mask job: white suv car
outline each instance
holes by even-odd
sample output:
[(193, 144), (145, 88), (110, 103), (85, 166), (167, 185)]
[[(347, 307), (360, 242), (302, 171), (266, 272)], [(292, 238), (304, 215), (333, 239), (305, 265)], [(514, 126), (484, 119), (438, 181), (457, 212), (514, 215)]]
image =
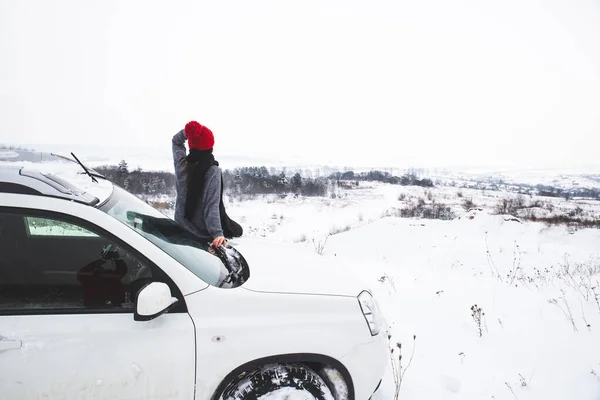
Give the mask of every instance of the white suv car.
[(291, 269), (292, 261), (286, 258), (276, 270), (261, 269), (260, 264), (269, 260), (269, 247), (252, 242), (243, 251), (253, 270), (234, 273), (173, 221), (123, 189), (99, 177), (92, 177), (66, 167), (66, 162), (51, 162), (32, 169), (33, 164), (1, 163), (0, 168), (0, 399), (211, 399), (215, 400), (274, 399), (364, 400), (376, 397), (389, 357), (387, 338), (375, 301), (369, 292), (348, 284), (334, 289), (315, 275), (313, 287), (296, 281), (293, 274), (305, 273), (303, 268)]

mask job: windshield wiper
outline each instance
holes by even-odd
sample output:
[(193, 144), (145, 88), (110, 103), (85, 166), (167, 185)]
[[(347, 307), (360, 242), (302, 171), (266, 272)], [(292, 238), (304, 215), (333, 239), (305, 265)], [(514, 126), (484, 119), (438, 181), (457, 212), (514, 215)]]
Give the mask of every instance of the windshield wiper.
[(53, 156), (64, 160), (72, 163), (76, 163), (80, 165), (84, 169), (85, 173), (92, 177), (92, 180), (94, 176), (95, 177), (107, 180), (107, 178), (103, 175), (93, 170), (93, 168), (90, 172), (90, 169), (85, 167), (77, 158), (72, 152), (71, 154), (77, 161), (62, 155), (54, 153), (49, 153)]
[(73, 152), (71, 152), (71, 154), (77, 162), (84, 170), (87, 175), (91, 178), (93, 182), (98, 183), (98, 182), (95, 177), (100, 177), (98, 178), (106, 179), (105, 177), (99, 174), (93, 173), (90, 172), (81, 161), (77, 158)]

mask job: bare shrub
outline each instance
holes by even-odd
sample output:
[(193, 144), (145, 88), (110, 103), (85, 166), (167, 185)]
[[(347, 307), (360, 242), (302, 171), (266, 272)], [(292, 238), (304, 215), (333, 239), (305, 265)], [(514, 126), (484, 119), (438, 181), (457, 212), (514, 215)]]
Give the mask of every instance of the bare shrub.
[(520, 195), (513, 199), (501, 199), (499, 203), (495, 206), (495, 214), (517, 216), (519, 210), (525, 208), (525, 198)]
[(517, 209), (513, 200), (514, 199), (501, 199), (499, 203), (496, 206), (494, 210), (495, 213), (501, 215), (510, 215), (517, 216)]
[(520, 373), (519, 376), (519, 382), (521, 386), (521, 387), (525, 387), (528, 386), (528, 382), (525, 379)]
[[(592, 257), (585, 261), (581, 262), (570, 262), (569, 255), (565, 255), (564, 261), (557, 264), (542, 268), (533, 267), (533, 274), (526, 274), (523, 269), (517, 267), (518, 273), (514, 281), (526, 286), (538, 289), (552, 287), (563, 288), (567, 288), (574, 293), (578, 294), (581, 300), (588, 302), (595, 302), (599, 313), (600, 313), (600, 294), (598, 290), (600, 286), (600, 259), (596, 257)], [(556, 299), (559, 305), (564, 306), (564, 304), (560, 302)], [(520, 262), (520, 258), (516, 259), (517, 264)]]
[(349, 225), (345, 225), (347, 226), (339, 227), (334, 226), (330, 229), (329, 234), (330, 236), (345, 232), (349, 231), (351, 228), (351, 226)]
[(508, 382), (505, 382), (505, 384), (516, 400), (519, 400), (512, 387)]
[(519, 210), (527, 207), (525, 204), (525, 196), (520, 195), (512, 199), (503, 199), (496, 205), (495, 210), (496, 214), (512, 215), (516, 217)]
[(543, 208), (545, 207), (545, 203), (543, 201), (539, 200), (536, 200), (530, 203), (525, 207), (530, 208)]
[(458, 191), (457, 193), (457, 197), (461, 198), (463, 197), (463, 193), (462, 191)]
[[(519, 196), (513, 199), (504, 198), (499, 201), (494, 209), (495, 214), (504, 215), (511, 215), (517, 217), (533, 222), (539, 222), (544, 223), (548, 226), (557, 225), (565, 225), (573, 230), (580, 228), (600, 228), (600, 217), (584, 218), (585, 214), (584, 210), (578, 206), (566, 214), (560, 215), (546, 216), (538, 217), (536, 213), (531, 209), (536, 208), (542, 208), (551, 212), (555, 212), (555, 206), (550, 203), (545, 203), (538, 200), (526, 205), (524, 196)], [(521, 211), (525, 209), (530, 209), (526, 211)]]
[(524, 218), (529, 220), (533, 220), (537, 218), (537, 215), (534, 209), (532, 208), (526, 211), (523, 217)]
[(594, 299), (597, 305), (599, 313), (600, 313), (600, 295), (596, 291), (598, 287), (598, 282), (596, 282), (596, 286), (592, 287), (592, 291), (594, 295)]
[(323, 255), (326, 245), (328, 239), (330, 235), (329, 234), (324, 237), (324, 239), (316, 240), (314, 239), (312, 240), (316, 253), (320, 255)]
[(415, 206), (414, 204), (406, 208), (400, 210), (400, 217), (407, 218), (439, 219), (442, 220), (451, 220), (455, 218), (455, 215), (451, 208), (442, 204), (433, 204), (427, 205), (424, 199), (420, 198)]
[(358, 187), (358, 182), (351, 182), (343, 181), (339, 181), (338, 184), (341, 189), (350, 190), (352, 190)]
[(589, 219), (577, 217), (573, 217), (568, 215), (558, 215), (547, 217), (538, 217), (534, 214), (529, 216), (525, 216), (525, 220), (526, 219), (532, 222), (540, 222), (545, 224), (548, 226), (559, 225), (563, 225), (572, 228), (593, 228), (600, 229), (600, 218)]
[(384, 273), (384, 275), (377, 280), (381, 283), (388, 282), (394, 291), (395, 292), (397, 292), (396, 287), (394, 281), (395, 280), (386, 273)]
[(580, 216), (584, 213), (584, 210), (579, 206), (578, 206), (573, 210), (572, 210), (567, 214), (571, 217)]
[(580, 302), (582, 318), (586, 327), (587, 327), (590, 332), (591, 332), (591, 325), (589, 324), (585, 315), (585, 312), (582, 300), (579, 297), (579, 302)]
[(507, 275), (506, 283), (512, 285), (517, 277), (517, 275), (521, 270), (521, 254), (520, 247), (515, 240), (514, 242), (513, 253), (513, 263), (512, 268)]
[(477, 326), (479, 337), (482, 337), (483, 332), (482, 327), (482, 318), (486, 315), (482, 311), (481, 307), (478, 307), (475, 303), (471, 308), (471, 315), (473, 319)]
[(465, 210), (466, 211), (476, 208), (476, 206), (472, 199), (464, 199), (462, 203), (462, 206)]
[(493, 276), (497, 277), (500, 281), (502, 281), (502, 277), (497, 268), (492, 257), (492, 255), (489, 249), (488, 240), (488, 233), (486, 230), (485, 235), (485, 236), (486, 257), (491, 270)]
[(388, 209), (383, 212), (382, 212), (381, 216), (382, 218), (389, 217), (402, 217), (401, 212), (402, 210), (398, 208), (393, 207), (393, 208)]
[[(563, 295), (557, 299), (555, 298), (549, 299), (548, 302), (556, 306), (562, 311), (566, 318), (570, 321), (575, 332), (578, 332), (578, 330), (569, 306), (567, 301), (565, 297), (564, 291), (561, 291)], [(558, 301), (562, 299), (562, 304)]]
[(294, 242), (297, 243), (302, 243), (307, 241), (307, 235), (305, 234), (303, 234), (298, 237), (299, 238), (294, 239)]
[(591, 259), (585, 262), (573, 263), (569, 262), (569, 257), (565, 256), (564, 261), (558, 265), (555, 273), (557, 278), (568, 287), (569, 287), (577, 292), (588, 302), (590, 298), (597, 297), (595, 290), (597, 284), (597, 280), (600, 275), (600, 260), (595, 259)]
[[(390, 347), (390, 354), (392, 369), (392, 373), (394, 381), (395, 387), (394, 395), (393, 399), (398, 400), (401, 387), (404, 377), (406, 372), (410, 366), (414, 357), (415, 350), (416, 346), (416, 335), (413, 335), (413, 346), (410, 358), (406, 366), (403, 369), (402, 362), (403, 358), (402, 351), (402, 344), (399, 342), (397, 342), (395, 347)], [(388, 336), (388, 341), (392, 337)]]

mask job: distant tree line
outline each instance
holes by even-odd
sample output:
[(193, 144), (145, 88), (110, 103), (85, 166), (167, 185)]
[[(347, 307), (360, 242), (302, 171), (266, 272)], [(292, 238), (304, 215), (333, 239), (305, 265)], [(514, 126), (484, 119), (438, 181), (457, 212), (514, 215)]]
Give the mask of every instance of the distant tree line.
[[(265, 167), (246, 167), (223, 171), (223, 180), (226, 192), (231, 195), (284, 194), (292, 193), (305, 196), (326, 196), (330, 187), (330, 181), (325, 178), (303, 178), (298, 172), (288, 178), (285, 172), (272, 173)], [(112, 165), (96, 167), (95, 171), (101, 174), (114, 183), (137, 195), (148, 195), (173, 194), (175, 190), (175, 175), (170, 172), (145, 171), (138, 169), (130, 170), (126, 161), (122, 160), (118, 165)]]
[[(576, 198), (600, 200), (600, 189), (584, 187), (558, 188), (553, 186), (540, 184), (535, 185), (518, 183), (508, 183), (501, 179), (489, 179), (460, 185), (461, 188), (465, 188), (496, 191), (504, 191), (516, 193), (523, 195), (549, 197), (564, 198), (568, 200)], [(450, 182), (449, 186), (456, 186), (456, 182)]]
[[(313, 177), (306, 177), (297, 172), (289, 173), (268, 168), (264, 167), (246, 167), (223, 171), (223, 178), (226, 193), (230, 195), (291, 194), (306, 196), (335, 196), (339, 189), (350, 189), (358, 186), (359, 182), (378, 182), (406, 186), (434, 187), (433, 180), (425, 178), (421, 179), (415, 173), (409, 173), (399, 177), (383, 171), (356, 172), (352, 171), (338, 172), (329, 172), (329, 176)], [(175, 190), (175, 175), (170, 172), (144, 171), (139, 168), (131, 170), (126, 161), (122, 160), (119, 164), (97, 167), (96, 171), (104, 175), (110, 180), (137, 195), (172, 195)], [(577, 198), (600, 199), (600, 188), (576, 188), (563, 189), (545, 185), (509, 184), (499, 179), (494, 179), (487, 182), (478, 182), (472, 185), (462, 186), (485, 190), (504, 190), (525, 195), (536, 195), (550, 197), (561, 197), (567, 199)]]
[(433, 187), (434, 185), (431, 179), (420, 179), (414, 174), (406, 174), (400, 177), (392, 175), (388, 172), (376, 171), (371, 171), (359, 173), (355, 173), (354, 171), (336, 172), (330, 175), (330, 179), (338, 181), (373, 181), (405, 186), (410, 186)]
[[(223, 171), (223, 180), (226, 193), (230, 195), (291, 194), (306, 196), (326, 196), (330, 194), (333, 198), (339, 188), (352, 188), (358, 186), (359, 181), (380, 182), (401, 185), (413, 185), (427, 187), (433, 187), (433, 182), (429, 179), (420, 179), (414, 174), (408, 174), (401, 177), (394, 176), (387, 172), (375, 171), (356, 173), (352, 171), (331, 173), (329, 177), (306, 177), (297, 172), (287, 175), (286, 170), (280, 171), (263, 167), (244, 167)], [(93, 168), (99, 173), (118, 185), (137, 195), (150, 195), (173, 194), (175, 189), (175, 175), (170, 172), (144, 171), (138, 168), (131, 170), (126, 161), (122, 160), (118, 165), (110, 165)]]
[(574, 187), (566, 189), (553, 187), (548, 185), (512, 184), (507, 184), (499, 189), (509, 191), (523, 195), (535, 195), (545, 197), (565, 198), (566, 200), (570, 200), (574, 198), (591, 199), (600, 200), (600, 189), (596, 188)]
[(224, 170), (223, 177), (224, 184), (230, 194), (236, 195), (247, 194), (286, 194), (291, 193), (306, 196), (325, 196), (330, 189), (330, 183), (328, 179), (320, 177), (318, 178), (304, 178), (298, 172), (289, 177), (287, 176), (285, 170), (278, 173), (272, 173), (264, 167), (249, 167), (237, 168), (233, 170)]
[(0, 150), (9, 150), (28, 151), (34, 151), (34, 149), (20, 146), (10, 145), (0, 144)]
[(595, 199), (600, 199), (600, 189), (588, 188), (571, 188), (568, 190), (556, 188), (550, 186), (544, 185), (536, 185), (534, 188), (538, 195), (548, 197), (563, 197), (568, 200), (574, 197), (586, 198)]
[(146, 171), (139, 169), (130, 170), (126, 162), (123, 160), (116, 166), (102, 166), (93, 169), (103, 175), (108, 179), (116, 184), (137, 195), (150, 195), (173, 194), (175, 189), (175, 178), (174, 174), (170, 172)]

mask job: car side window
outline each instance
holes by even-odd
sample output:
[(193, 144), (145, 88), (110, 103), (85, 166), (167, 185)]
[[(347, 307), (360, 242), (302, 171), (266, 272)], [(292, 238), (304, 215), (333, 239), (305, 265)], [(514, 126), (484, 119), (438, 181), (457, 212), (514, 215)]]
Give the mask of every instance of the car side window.
[(67, 222), (46, 218), (34, 217), (29, 216), (25, 217), (26, 225), (30, 236), (60, 236), (64, 237), (77, 236), (97, 236), (97, 235), (84, 228)]
[(37, 312), (78, 313), (103, 312), (133, 312), (135, 297), (142, 287), (155, 280), (164, 281), (160, 271), (119, 244), (108, 235), (58, 215), (42, 215), (12, 214), (0, 211), (0, 314), (13, 314)]

